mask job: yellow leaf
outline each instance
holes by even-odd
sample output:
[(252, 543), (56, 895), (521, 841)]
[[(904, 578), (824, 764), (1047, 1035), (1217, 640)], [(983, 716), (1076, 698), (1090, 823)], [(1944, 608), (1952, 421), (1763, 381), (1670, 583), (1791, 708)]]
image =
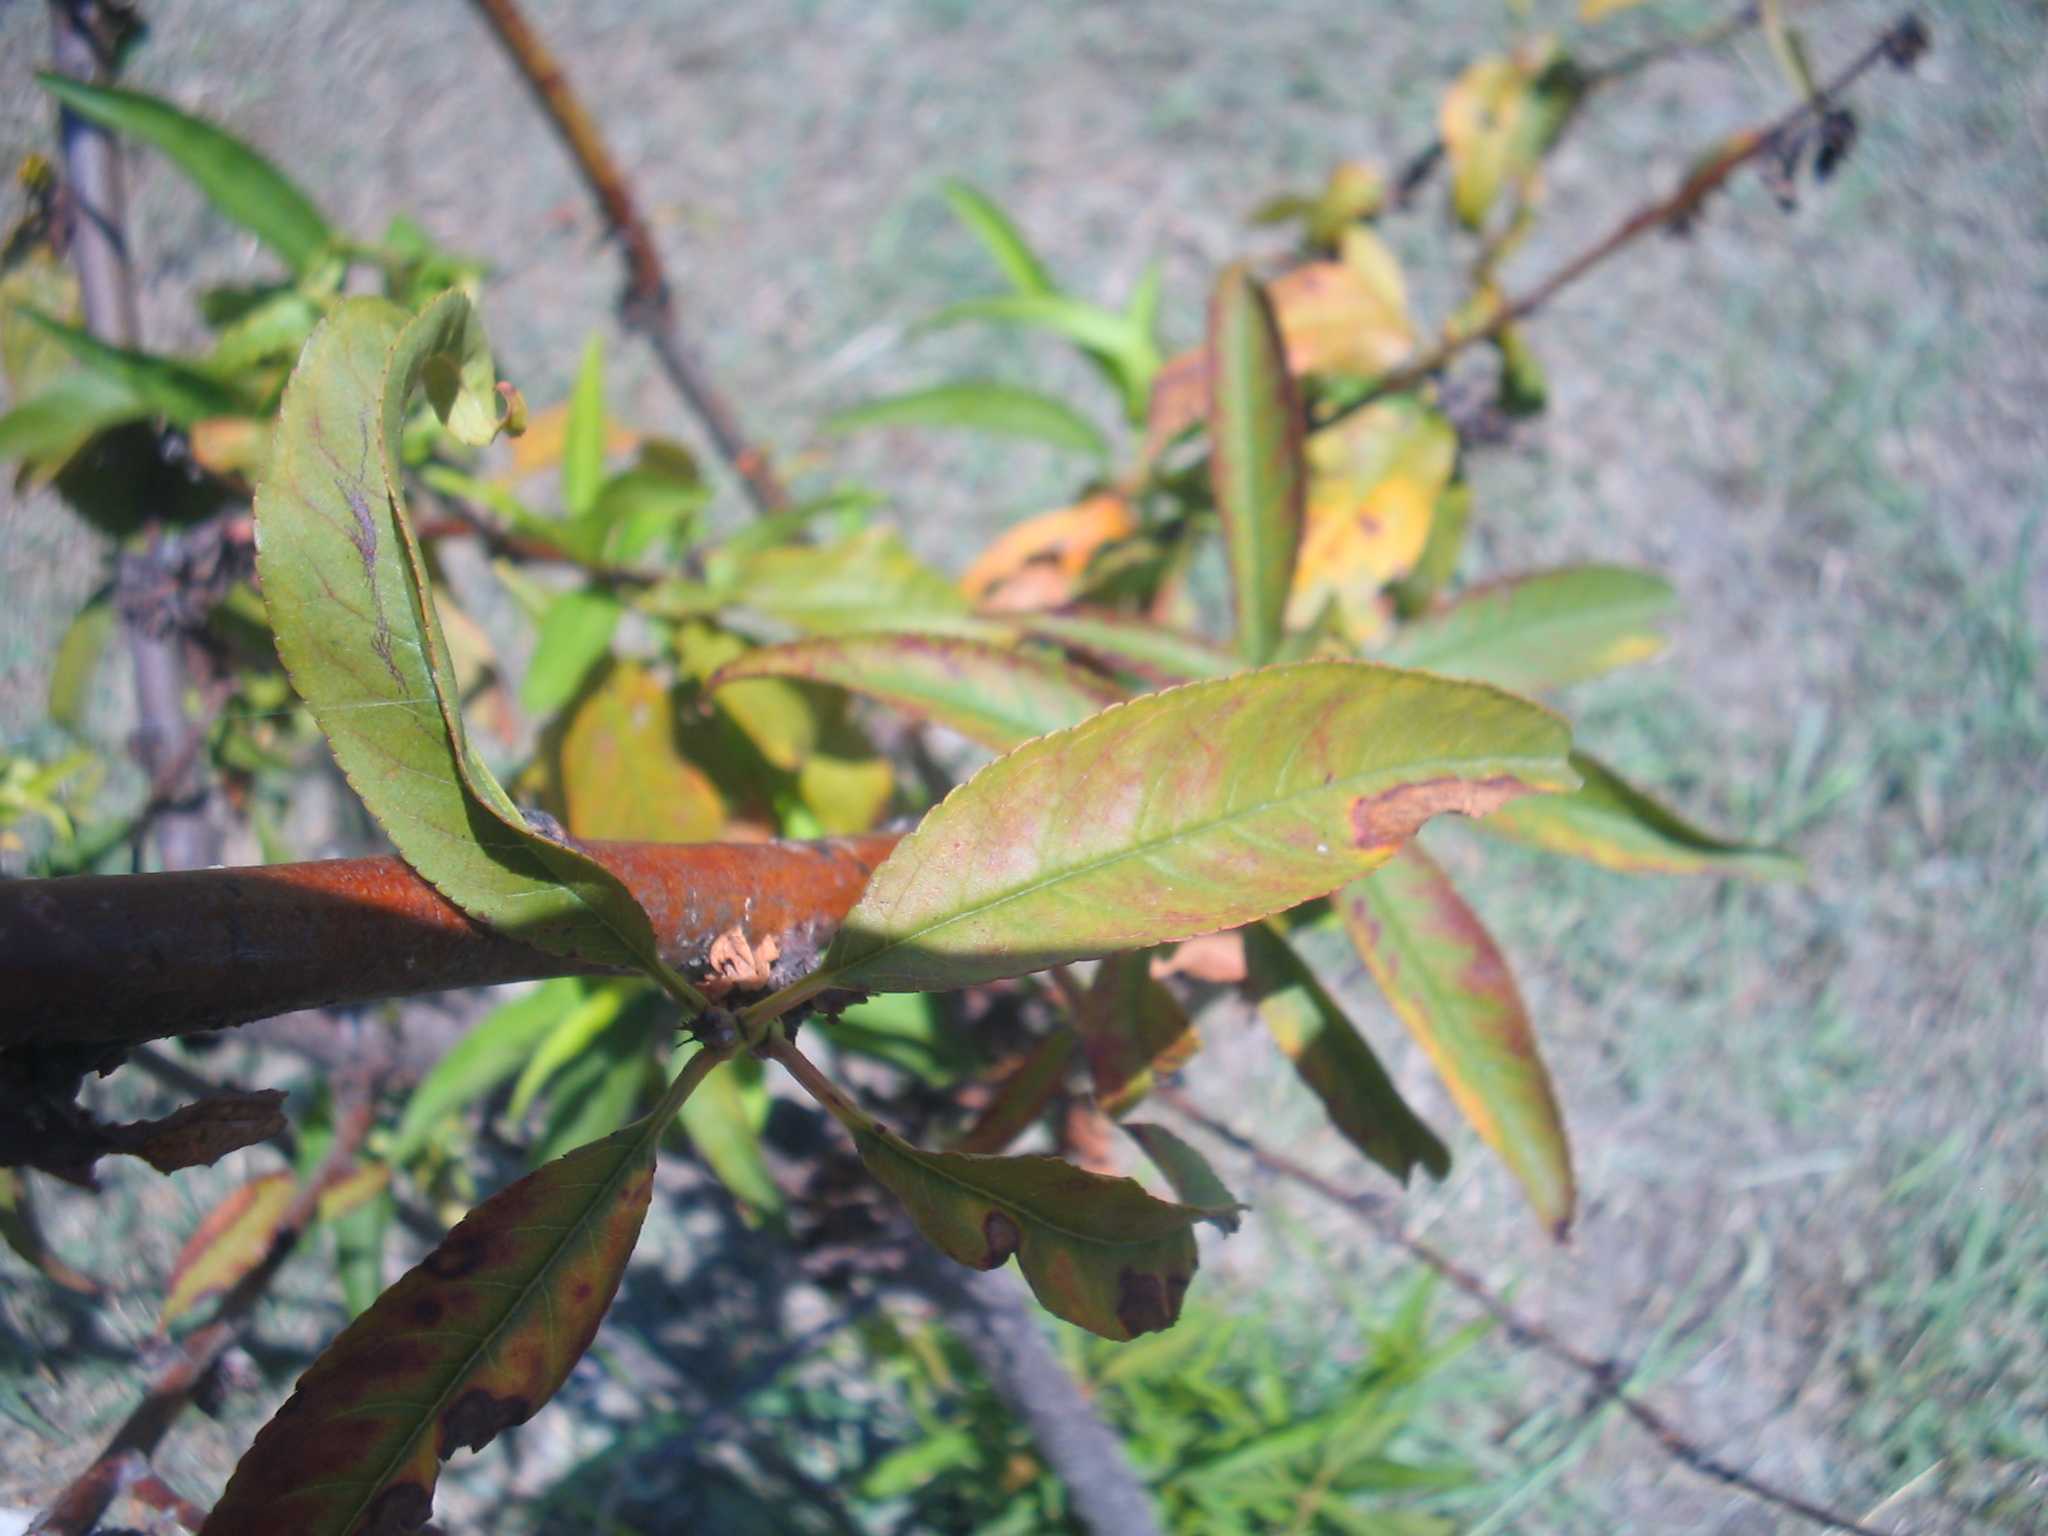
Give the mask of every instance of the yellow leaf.
[[(511, 439), (510, 479), (518, 480), (560, 464), (564, 451), (570, 403), (565, 401), (528, 415), (524, 433)], [(607, 458), (629, 452), (640, 442), (640, 433), (616, 423), (607, 423), (604, 450)]]
[(1439, 131), (1451, 169), (1453, 206), (1467, 228), (1480, 228), (1502, 191), (1513, 185), (1526, 195), (1532, 188), (1543, 156), (1577, 100), (1580, 84), (1551, 37), (1541, 36), (1528, 40), (1510, 56), (1494, 55), (1476, 60), (1447, 91), (1441, 105)]
[(209, 1213), (187, 1241), (173, 1265), (169, 1288), (160, 1312), (160, 1330), (208, 1299), (229, 1289), (265, 1258), (296, 1193), (296, 1180), (286, 1172), (260, 1177), (239, 1187)]
[(987, 610), (1007, 612), (1056, 607), (1067, 600), (1096, 553), (1106, 544), (1131, 535), (1137, 526), (1127, 501), (1115, 494), (1103, 492), (1066, 507), (1032, 517), (1008, 529), (976, 559), (960, 581), (964, 592)]
[(1402, 361), (1415, 342), (1398, 267), (1378, 237), (1361, 228), (1347, 233), (1344, 260), (1305, 264), (1277, 278), (1268, 288), (1286, 351), (1290, 371), (1296, 375), (1326, 373), (1378, 374)]
[(691, 842), (716, 838), (725, 821), (724, 803), (709, 776), (682, 755), (674, 701), (659, 679), (643, 666), (625, 661), (614, 666), (600, 685), (583, 698), (561, 741), (558, 776), (569, 831), (577, 837)]
[(1439, 413), (1408, 398), (1378, 403), (1311, 437), (1306, 446), (1311, 473), (1306, 524), (1289, 605), (1289, 623), (1307, 625), (1332, 597), (1337, 601), (1346, 633), (1356, 641), (1370, 640), (1384, 622), (1374, 601), (1386, 585), (1413, 570), (1426, 545), (1436, 504), (1454, 472), (1457, 448), (1455, 432)]
[(1643, 0), (1581, 0), (1577, 18), (1582, 22), (1592, 22), (1639, 5)]
[(847, 758), (821, 752), (808, 758), (798, 771), (798, 795), (818, 821), (823, 832), (831, 837), (869, 831), (888, 806), (894, 787), (894, 770), (886, 758), (876, 756)]
[(271, 430), (269, 422), (240, 417), (217, 417), (196, 422), (189, 431), (188, 442), (193, 458), (208, 470), (221, 475), (239, 474), (253, 480), (261, 477), (268, 464)]

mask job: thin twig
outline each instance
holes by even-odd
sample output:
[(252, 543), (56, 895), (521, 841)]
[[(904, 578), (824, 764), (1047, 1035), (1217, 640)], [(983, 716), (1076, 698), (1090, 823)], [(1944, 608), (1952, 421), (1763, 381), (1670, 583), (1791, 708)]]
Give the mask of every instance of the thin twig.
[(1377, 380), (1361, 397), (1331, 414), (1321, 425), (1340, 419), (1385, 396), (1414, 389), (1467, 348), (1493, 338), (1531, 315), (1558, 294), (1652, 230), (1682, 227), (1738, 169), (1776, 150), (1784, 138), (1880, 62), (1909, 60), (1925, 46), (1926, 30), (1917, 17), (1908, 14), (1886, 30), (1812, 98), (1805, 100), (1773, 121), (1730, 138), (1703, 164), (1692, 170), (1672, 193), (1634, 211), (1597, 242), (1569, 260), (1525, 294), (1499, 308), (1485, 323), (1456, 333), (1430, 351)]
[(183, 1339), (169, 1363), (159, 1370), (142, 1397), (89, 1468), (60, 1493), (29, 1528), (25, 1536), (88, 1536), (110, 1503), (134, 1481), (118, 1469), (133, 1469), (138, 1456), (143, 1467), (181, 1412), (204, 1387), (229, 1349), (242, 1338), (256, 1306), (293, 1252), (315, 1216), (322, 1191), (352, 1169), (372, 1118), (371, 1095), (359, 1083), (338, 1114), (334, 1144), (318, 1170), (300, 1186), (282, 1219), (265, 1258), (222, 1297), (213, 1321)]
[(514, 0), (472, 0), (506, 50), (570, 154), (621, 246), (626, 260), (628, 285), (620, 307), (623, 322), (646, 337), (667, 377), (704, 428), (719, 456), (736, 476), (758, 514), (787, 507), (788, 493), (763, 452), (745, 434), (733, 409), (682, 336), (664, 264), (624, 174), (554, 56), (524, 18)]
[(1161, 1085), (1154, 1095), (1197, 1125), (1251, 1159), (1265, 1171), (1303, 1187), (1362, 1218), (1380, 1236), (1431, 1268), (1498, 1322), (1512, 1341), (1559, 1361), (1587, 1378), (1596, 1399), (1619, 1407), (1675, 1461), (1695, 1473), (1820, 1526), (1837, 1528), (1856, 1536), (1886, 1536), (1851, 1517), (1767, 1483), (1713, 1455), (1656, 1410), (1624, 1388), (1633, 1372), (1617, 1360), (1596, 1358), (1564, 1340), (1540, 1322), (1501, 1299), (1479, 1276), (1403, 1227), (1390, 1200), (1368, 1193), (1348, 1190), (1292, 1158), (1244, 1136), (1195, 1104), (1181, 1089)]

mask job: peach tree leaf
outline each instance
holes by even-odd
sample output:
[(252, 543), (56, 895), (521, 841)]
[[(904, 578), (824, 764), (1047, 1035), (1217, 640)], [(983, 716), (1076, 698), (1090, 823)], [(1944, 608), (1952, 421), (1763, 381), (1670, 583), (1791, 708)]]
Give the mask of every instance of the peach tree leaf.
[(1270, 302), (1244, 267), (1228, 268), (1219, 281), (1210, 306), (1208, 352), (1211, 474), (1226, 536), (1239, 654), (1254, 665), (1269, 660), (1279, 643), (1302, 527), (1306, 481), (1302, 414)]
[(997, 1084), (994, 1097), (950, 1150), (965, 1153), (994, 1153), (1002, 1151), (1037, 1120), (1064, 1083), (1067, 1068), (1079, 1041), (1071, 1029), (1060, 1029), (1042, 1038), (1028, 1054), (1017, 1060)]
[(1346, 989), (1325, 983), (1335, 968), (1352, 959), (1340, 922), (1326, 906), (1243, 929), (1249, 992), (1272, 1037), (1304, 1083), (1321, 1102), (1333, 1126), (1362, 1153), (1404, 1183), (1418, 1164), (1438, 1179), (1448, 1174), (1451, 1159), (1445, 1146), (1408, 1105), (1338, 1000)]
[(710, 691), (747, 678), (778, 677), (823, 683), (860, 693), (920, 718), (940, 723), (985, 746), (1004, 751), (1047, 732), (1073, 725), (1120, 699), (1117, 688), (1068, 664), (989, 642), (936, 635), (876, 633), (810, 640), (752, 650), (721, 668), (706, 684)]
[(1149, 956), (1137, 953), (1110, 956), (1102, 961), (1076, 1014), (1075, 1023), (1102, 1110), (1117, 1117), (1143, 1100), (1158, 1075), (1175, 1071), (1194, 1055), (1201, 1044), (1184, 1007), (1171, 991), (1152, 976)]
[(1448, 810), (1480, 816), (1522, 793), (1572, 788), (1566, 725), (1543, 708), (1490, 688), (1355, 662), (1301, 662), (1150, 694), (1028, 743), (987, 766), (935, 808), (876, 871), (817, 972), (755, 1006), (770, 1017), (830, 986), (876, 991), (951, 989), (1237, 926), (1325, 894), (1377, 866), (1429, 817)]
[(1617, 871), (1641, 873), (1742, 875), (1760, 879), (1799, 878), (1803, 868), (1797, 856), (1777, 848), (1720, 839), (1689, 822), (1627, 782), (1591, 755), (1574, 751), (1571, 763), (1583, 781), (1580, 790), (1552, 798), (1542, 805), (1508, 807), (1488, 828), (1500, 836)]
[(1472, 589), (1445, 606), (1404, 627), (1378, 658), (1391, 664), (1481, 680), (1519, 691), (1538, 691), (1562, 686), (1659, 655), (1668, 641), (1657, 627), (1674, 613), (1675, 599), (1671, 586), (1654, 575), (1621, 567), (1579, 566), (1534, 573)]
[(694, 842), (717, 838), (726, 821), (724, 801), (710, 775), (680, 752), (678, 708), (674, 696), (650, 670), (635, 661), (617, 661), (579, 701), (560, 737), (557, 771), (567, 827), (578, 838)]
[(201, 1536), (258, 1536), (288, 1530), (299, 1536), (410, 1532), (428, 1520), (441, 1463), (459, 1447), (479, 1449), (504, 1429), (525, 1422), (560, 1386), (591, 1342), (620, 1281), (650, 1202), (657, 1142), (677, 1110), (720, 1057), (701, 1052), (691, 1059), (653, 1114), (545, 1164), (482, 1203), (323, 1351), (243, 1456)]
[(1207, 1220), (1228, 1234), (1236, 1231), (1240, 1223), (1240, 1214), (1246, 1207), (1232, 1196), (1203, 1155), (1179, 1135), (1165, 1127), (1147, 1123), (1125, 1121), (1123, 1127), (1165, 1177), (1179, 1200), (1185, 1205), (1203, 1211)]
[(1226, 676), (1241, 669), (1239, 659), (1201, 639), (1161, 625), (1114, 614), (1081, 609), (1057, 614), (1031, 614), (1020, 620), (1028, 632), (1053, 642), (1072, 653), (1160, 686)]
[(1056, 396), (992, 380), (966, 380), (872, 400), (834, 414), (825, 423), (826, 430), (841, 434), (878, 427), (958, 428), (1039, 441), (1099, 460), (1108, 457), (1108, 443), (1095, 425)]
[(1552, 1086), (1507, 963), (1488, 932), (1439, 866), (1412, 843), (1372, 874), (1344, 889), (1334, 903), (1366, 964), (1393, 1008), (1428, 1054), (1461, 1112), (1516, 1176), (1541, 1219), (1561, 1238), (1569, 1227), (1575, 1200), (1569, 1146)]
[(582, 853), (533, 831), (471, 745), (463, 726), (452, 663), (399, 487), (398, 442), (414, 392), (422, 389), (452, 431), (467, 441), (487, 441), (496, 428), (489, 352), (465, 295), (450, 291), (413, 316), (379, 299), (344, 299), (308, 341), (284, 395), (269, 473), (255, 498), (259, 573), (283, 665), (320, 725), (344, 774), (410, 865), (471, 917), (552, 953), (648, 970), (683, 1001), (701, 1007), (702, 999), (659, 961), (646, 915), (618, 880)]
[(920, 1233), (955, 1261), (982, 1270), (997, 1268), (1013, 1256), (1040, 1303), (1055, 1315), (1106, 1338), (1120, 1340), (1172, 1326), (1198, 1261), (1191, 1228), (1206, 1212), (1156, 1199), (1131, 1179), (1100, 1176), (1050, 1156), (986, 1156), (922, 1151), (879, 1127), (856, 1134), (857, 1150), (870, 1172), (903, 1202)]
[(273, 1173), (241, 1185), (207, 1213), (174, 1260), (158, 1324), (163, 1330), (210, 1298), (228, 1290), (265, 1259), (296, 1193), (297, 1181), (291, 1173)]

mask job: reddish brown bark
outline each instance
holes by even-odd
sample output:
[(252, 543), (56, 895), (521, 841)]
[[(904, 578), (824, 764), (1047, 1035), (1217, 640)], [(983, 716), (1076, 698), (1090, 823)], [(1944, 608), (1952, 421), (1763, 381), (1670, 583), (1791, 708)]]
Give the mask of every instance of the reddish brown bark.
[[(0, 883), (0, 1046), (37, 1042), (131, 1042), (221, 1028), (288, 1011), (595, 970), (491, 931), (466, 916), (394, 856), (235, 869)], [(590, 843), (585, 848), (626, 883), (648, 914), (666, 961), (688, 975), (702, 974), (713, 942), (736, 929), (754, 945), (771, 936), (784, 956), (825, 944), (896, 839), (873, 835), (809, 843), (703, 844)]]

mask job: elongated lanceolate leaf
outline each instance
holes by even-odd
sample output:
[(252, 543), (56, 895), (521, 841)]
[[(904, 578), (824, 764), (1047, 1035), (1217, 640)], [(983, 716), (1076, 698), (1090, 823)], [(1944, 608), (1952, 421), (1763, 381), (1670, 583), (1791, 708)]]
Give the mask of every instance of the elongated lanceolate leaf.
[(761, 1008), (776, 1011), (832, 985), (880, 991), (949, 989), (1236, 926), (1324, 894), (1378, 865), (1426, 819), (1445, 810), (1480, 815), (1522, 793), (1573, 787), (1565, 724), (1542, 708), (1491, 689), (1359, 663), (1311, 661), (1183, 687), (1121, 704), (997, 759), (935, 808), (878, 869), (818, 971)]
[(1668, 642), (1657, 626), (1675, 611), (1675, 594), (1666, 582), (1647, 573), (1619, 567), (1581, 566), (1536, 573), (1472, 589), (1445, 607), (1402, 628), (1380, 659), (1391, 663), (1486, 681), (1521, 692), (1559, 687), (1658, 655)]
[(1230, 565), (1238, 651), (1254, 665), (1268, 660), (1279, 644), (1303, 521), (1306, 485), (1300, 406), (1270, 302), (1241, 265), (1227, 270), (1219, 281), (1210, 307), (1208, 351), (1211, 469), (1217, 503), (1223, 519)]
[(603, 385), (603, 348), (601, 338), (593, 334), (587, 344), (565, 422), (561, 474), (563, 507), (571, 519), (585, 514), (594, 506), (603, 475), (606, 448)]
[(1199, 1050), (1200, 1041), (1184, 1008), (1172, 992), (1151, 975), (1149, 954), (1133, 953), (1106, 957), (1101, 963), (1074, 1019), (1102, 1111), (1111, 1116), (1119, 1116), (1145, 1098), (1158, 1075), (1176, 1071)]
[(965, 181), (950, 179), (942, 185), (941, 192), (956, 217), (980, 240), (1015, 289), (1021, 293), (1052, 294), (1058, 289), (1048, 270), (1004, 211), (994, 201)]
[(159, 1327), (163, 1330), (206, 1300), (226, 1291), (263, 1261), (294, 1198), (298, 1182), (291, 1173), (273, 1173), (242, 1184), (208, 1212), (182, 1248), (172, 1268), (168, 1289), (159, 1314)]
[(177, 360), (106, 343), (84, 330), (23, 307), (19, 315), (58, 342), (81, 367), (108, 380), (115, 389), (129, 392), (151, 414), (161, 415), (184, 427), (208, 418), (242, 413), (246, 405), (220, 381)]
[(1127, 1121), (1122, 1126), (1164, 1175), (1179, 1200), (1187, 1206), (1202, 1210), (1210, 1221), (1225, 1232), (1235, 1232), (1240, 1224), (1239, 1214), (1245, 1207), (1230, 1194), (1203, 1155), (1177, 1134), (1163, 1126)]
[(1005, 1149), (1039, 1119), (1062, 1086), (1078, 1040), (1073, 1030), (1061, 1029), (1042, 1038), (1030, 1052), (1012, 1065), (996, 1086), (994, 1097), (950, 1150), (965, 1153), (997, 1153)]
[(1091, 422), (1060, 400), (1037, 391), (988, 380), (968, 380), (870, 401), (834, 414), (824, 424), (828, 431), (844, 433), (870, 428), (906, 426), (971, 429), (1002, 435), (1032, 439), (1099, 459), (1107, 456), (1107, 442)]
[(203, 1528), (203, 1536), (358, 1536), (412, 1531), (428, 1519), (441, 1463), (459, 1447), (479, 1449), (503, 1430), (526, 1420), (556, 1391), (591, 1341), (614, 1294), (650, 1203), (655, 1150), (661, 1131), (711, 1062), (695, 1057), (655, 1114), (538, 1169), (479, 1205), (425, 1258), (340, 1335), (301, 1377), (291, 1398), (256, 1438)]
[(409, 864), (470, 915), (541, 948), (606, 964), (638, 964), (687, 998), (690, 990), (661, 966), (645, 914), (617, 879), (580, 853), (533, 832), (466, 739), (451, 660), (426, 582), (424, 563), (398, 491), (397, 450), (408, 401), (421, 385), (454, 432), (471, 441), (487, 441), (494, 430), (491, 360), (465, 296), (451, 291), (412, 317), (382, 300), (345, 299), (310, 339), (285, 393), (270, 470), (256, 498), (259, 573), (284, 667), (321, 726), (343, 771)]
[(1373, 874), (1345, 888), (1334, 902), (1365, 962), (1396, 1012), (1430, 1056), (1460, 1110), (1520, 1180), (1539, 1216), (1561, 1238), (1569, 1226), (1575, 1201), (1569, 1147), (1551, 1083), (1506, 961), (1479, 919), (1435, 862), (1413, 843)]
[(1049, 1156), (996, 1157), (921, 1151), (885, 1130), (858, 1133), (858, 1152), (871, 1173), (903, 1202), (921, 1234), (957, 1262), (983, 1270), (997, 1268), (1015, 1254), (1025, 1279), (1046, 1310), (1104, 1337), (1120, 1340), (1172, 1326), (1198, 1260), (1191, 1229), (1208, 1212), (1157, 1200), (1131, 1179), (1100, 1176)]
[(747, 678), (771, 676), (821, 682), (864, 694), (915, 716), (942, 724), (992, 749), (1006, 750), (1039, 735), (1078, 723), (1122, 697), (1114, 687), (1070, 665), (981, 641), (932, 635), (883, 633), (829, 638), (756, 649), (725, 665), (708, 681), (708, 690)]
[(1020, 619), (1028, 631), (1058, 644), (1072, 652), (1163, 686), (1225, 676), (1241, 669), (1240, 659), (1196, 637), (1140, 620), (1109, 614), (1080, 611), (1057, 614), (1029, 614)]
[(1339, 1002), (1342, 992), (1323, 979), (1351, 950), (1336, 916), (1325, 906), (1243, 929), (1249, 990), (1265, 1025), (1304, 1083), (1322, 1103), (1333, 1126), (1360, 1151), (1405, 1184), (1417, 1165), (1439, 1179), (1450, 1170), (1450, 1155), (1439, 1139), (1411, 1110)]
[(547, 981), (531, 992), (500, 1005), (459, 1039), (420, 1082), (406, 1105), (386, 1155), (395, 1166), (407, 1163), (425, 1146), (439, 1125), (517, 1074), (538, 1045), (580, 1000), (586, 983), (571, 977)]
[(752, 553), (740, 566), (731, 599), (809, 634), (835, 634), (880, 630), (987, 631), (989, 624), (970, 615), (968, 600), (951, 580), (919, 559), (891, 529), (876, 526), (832, 545), (789, 544)]
[(81, 116), (155, 148), (177, 164), (222, 214), (250, 231), (279, 254), (296, 271), (302, 272), (334, 242), (334, 234), (310, 199), (280, 171), (233, 136), (154, 97), (132, 91), (96, 86), (50, 73), (38, 73), (38, 82), (61, 102)]
[(1554, 797), (1542, 805), (1514, 806), (1488, 827), (1500, 836), (1616, 870), (1634, 873), (1743, 875), (1763, 879), (1800, 877), (1802, 865), (1794, 854), (1772, 847), (1723, 840), (1695, 826), (1627, 782), (1591, 755), (1574, 751), (1571, 762), (1583, 781), (1579, 791)]

